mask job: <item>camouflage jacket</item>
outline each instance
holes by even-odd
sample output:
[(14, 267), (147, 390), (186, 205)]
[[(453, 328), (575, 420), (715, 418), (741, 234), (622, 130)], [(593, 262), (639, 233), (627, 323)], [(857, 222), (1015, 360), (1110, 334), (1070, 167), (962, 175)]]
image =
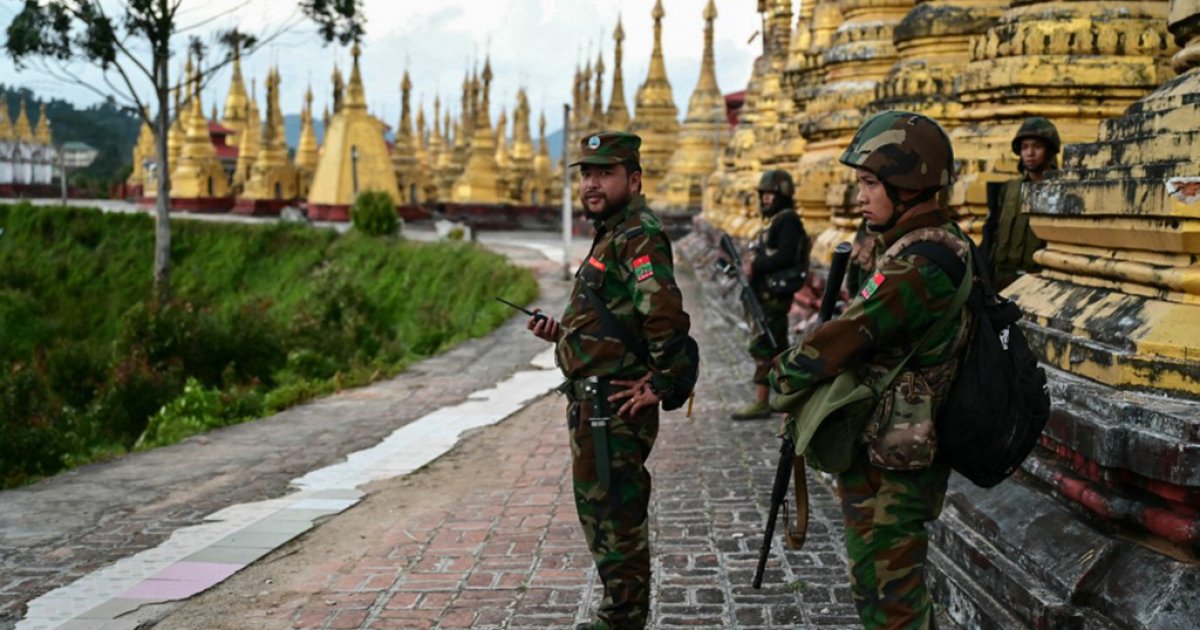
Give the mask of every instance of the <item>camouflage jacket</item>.
[[(596, 236), (588, 256), (577, 270), (569, 304), (561, 319), (562, 332), (556, 346), (557, 362), (568, 380), (596, 376), (638, 378), (651, 369), (653, 387), (660, 392), (670, 391), (676, 377), (688, 368), (684, 342), (690, 327), (690, 317), (683, 309), (682, 295), (675, 281), (671, 244), (658, 219), (646, 206), (644, 196), (633, 197), (628, 206), (606, 219), (595, 222)], [(585, 285), (592, 288), (632, 337), (645, 342), (650, 365), (643, 365), (636, 353), (604, 329), (600, 314), (589, 303)]]
[[(893, 257), (894, 253), (918, 239), (943, 242), (965, 260), (967, 248), (966, 238), (942, 209), (910, 212), (892, 230), (874, 237), (873, 269), (845, 311), (838, 317), (816, 328), (806, 340), (777, 357), (769, 377), (773, 389), (780, 394), (800, 393), (848, 369), (856, 369), (866, 381), (880, 377), (900, 362), (953, 302), (957, 287), (940, 267), (918, 254)], [(910, 366), (916, 371), (947, 363), (964, 347), (969, 329), (969, 317), (962, 312), (943, 329), (935, 332), (913, 356)], [(895, 382), (903, 380), (903, 373)]]
[(1002, 289), (1016, 280), (1020, 273), (1035, 273), (1041, 268), (1033, 259), (1033, 253), (1045, 246), (1045, 241), (1035, 236), (1029, 226), (1029, 215), (1022, 210), (1022, 188), (1024, 183), (1029, 181), (1027, 173), (1023, 177), (1010, 180), (1005, 184), (1002, 194), (1000, 215), (996, 231), (996, 241), (990, 252), (990, 269), (996, 290)]

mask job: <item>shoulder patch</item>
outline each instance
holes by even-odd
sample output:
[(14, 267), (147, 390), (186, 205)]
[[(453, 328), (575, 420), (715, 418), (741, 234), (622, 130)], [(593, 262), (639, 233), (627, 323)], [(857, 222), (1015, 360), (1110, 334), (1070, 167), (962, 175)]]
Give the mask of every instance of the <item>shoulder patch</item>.
[(869, 278), (860, 292), (860, 296), (864, 299), (869, 299), (879, 288), (884, 282), (886, 278), (882, 272), (877, 272), (870, 278)]
[(633, 269), (638, 282), (641, 282), (653, 276), (653, 267), (649, 255), (644, 255), (633, 260)]

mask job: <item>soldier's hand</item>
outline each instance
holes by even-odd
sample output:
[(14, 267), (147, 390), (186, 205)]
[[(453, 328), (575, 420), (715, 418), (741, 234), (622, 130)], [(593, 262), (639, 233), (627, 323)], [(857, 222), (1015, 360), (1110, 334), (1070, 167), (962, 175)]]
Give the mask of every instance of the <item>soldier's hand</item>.
[(617, 410), (617, 415), (628, 417), (634, 415), (643, 408), (658, 405), (661, 399), (650, 386), (651, 373), (649, 372), (638, 380), (613, 380), (610, 384), (626, 388), (608, 397), (609, 402), (616, 403), (625, 400), (624, 404)]
[(749, 281), (753, 276), (752, 261), (748, 259), (743, 261), (742, 269), (742, 273), (744, 277)]
[(533, 332), (535, 336), (549, 342), (557, 342), (561, 332), (561, 328), (558, 322), (551, 317), (541, 313), (540, 309), (534, 309), (534, 315), (527, 323), (527, 329)]

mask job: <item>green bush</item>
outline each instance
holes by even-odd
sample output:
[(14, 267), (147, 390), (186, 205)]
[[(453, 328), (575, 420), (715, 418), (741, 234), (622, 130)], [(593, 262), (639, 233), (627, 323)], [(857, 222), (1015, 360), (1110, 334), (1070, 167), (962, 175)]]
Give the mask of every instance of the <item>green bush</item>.
[(372, 236), (391, 236), (396, 234), (399, 227), (399, 220), (395, 204), (387, 193), (380, 191), (366, 191), (359, 194), (355, 200), (351, 210), (351, 218), (354, 228)]
[(387, 377), (466, 338), (488, 333), (511, 314), (491, 298), (493, 294), (526, 303), (537, 295), (532, 274), (471, 243), (421, 243), (291, 225), (264, 226), (181, 221), (172, 225), (173, 296), (177, 299), (159, 308), (151, 300), (150, 266), (153, 259), (153, 220), (145, 214), (106, 214), (79, 208), (34, 207), (24, 203), (0, 208), (0, 322), (0, 485), (19, 485), (73, 466), (122, 454), (140, 441), (140, 448), (169, 443), (197, 431), (254, 418), (327, 393)]

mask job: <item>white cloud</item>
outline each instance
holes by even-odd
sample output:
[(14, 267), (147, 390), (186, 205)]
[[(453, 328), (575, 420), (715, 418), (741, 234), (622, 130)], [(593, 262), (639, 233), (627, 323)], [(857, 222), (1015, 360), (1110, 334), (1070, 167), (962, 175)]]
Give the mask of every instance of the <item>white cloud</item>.
[[(526, 87), (534, 111), (546, 109), (549, 129), (558, 128), (562, 103), (569, 100), (575, 66), (590, 51), (593, 62), (600, 48), (605, 55), (605, 99), (610, 94), (613, 46), (612, 33), (620, 10), (625, 30), (624, 71), (627, 105), (632, 109), (637, 87), (645, 77), (652, 46), (651, 0), (366, 0), (367, 36), (363, 44), (362, 69), (369, 104), (375, 114), (394, 124), (400, 112), (399, 82), (406, 66), (414, 85), (414, 107), (422, 101), (430, 117), (435, 94), (457, 112), (464, 70), (490, 53), (494, 74), (492, 93), (493, 121), (500, 107), (512, 108), (517, 88)], [(305, 23), (244, 62), (245, 75), (262, 77), (269, 66), (278, 63), (282, 74), (281, 97), (285, 113), (300, 110), (305, 87), (311, 82), (315, 95), (314, 108), (319, 112), (330, 99), (330, 75), (336, 60), (348, 77), (349, 49), (322, 45), (313, 28)], [(667, 70), (682, 117), (697, 78), (703, 44), (703, 8), (708, 0), (665, 0), (663, 41)], [(743, 0), (717, 0), (716, 59), (719, 86), (727, 93), (743, 89), (761, 42), (745, 43), (761, 24), (752, 4)], [(295, 12), (295, 0), (263, 0), (246, 4), (243, 0), (186, 0), (181, 23), (191, 23), (237, 8), (232, 15), (220, 17), (207, 27), (209, 32), (234, 25), (252, 32), (266, 30)], [(0, 59), (0, 82), (27, 86), (41, 94), (87, 103), (97, 100), (95, 94), (77, 86), (61, 83), (33, 70), (15, 71), (10, 58)], [(206, 112), (215, 98), (222, 105), (230, 82), (227, 70), (216, 77), (204, 96)], [(0, 26), (6, 26), (18, 7), (0, 6)], [(99, 73), (83, 65), (74, 69), (96, 80)]]

